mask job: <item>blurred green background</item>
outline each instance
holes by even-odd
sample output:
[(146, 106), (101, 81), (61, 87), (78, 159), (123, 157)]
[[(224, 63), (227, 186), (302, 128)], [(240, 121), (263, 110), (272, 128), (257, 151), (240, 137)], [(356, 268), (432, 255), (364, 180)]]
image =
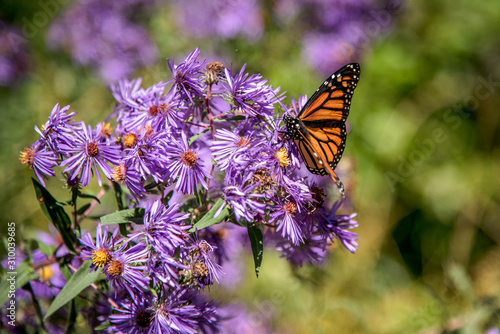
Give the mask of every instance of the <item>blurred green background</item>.
[[(349, 170), (346, 186), (358, 216), (359, 249), (354, 255), (336, 247), (324, 268), (305, 267), (293, 271), (277, 253), (266, 251), (260, 278), (255, 278), (250, 260), (246, 259), (247, 277), (241, 289), (227, 290), (216, 288), (210, 293), (226, 301), (242, 301), (257, 322), (269, 319), (275, 333), (480, 333), (500, 325), (500, 201), (500, 109), (500, 1), (479, 1), (407, 1), (402, 12), (391, 16), (392, 29), (374, 40), (361, 59), (361, 79), (354, 95), (350, 115), (351, 130), (341, 168)], [(74, 64), (66, 54), (49, 51), (45, 43), (46, 26), (42, 26), (29, 43), (29, 74), (14, 86), (0, 87), (1, 135), (0, 166), (0, 231), (4, 235), (7, 222), (14, 221), (28, 234), (31, 228), (47, 229), (47, 222), (36, 202), (30, 178), (33, 174), (19, 163), (19, 152), (38, 138), (32, 127), (43, 125), (55, 103), (68, 104), (79, 113), (76, 119), (93, 125), (112, 111), (114, 101), (111, 93), (92, 70)], [(208, 38), (194, 39), (176, 30), (167, 4), (144, 22), (159, 47), (160, 58), (154, 66), (137, 71), (147, 84), (170, 79), (165, 57), (179, 59), (197, 46), (205, 56), (222, 50), (223, 57), (237, 68), (247, 62), (247, 72), (257, 72), (293, 96), (312, 93), (325, 78), (305, 63), (293, 29), (284, 29), (269, 22), (262, 38), (253, 44), (240, 37), (224, 42)], [(40, 9), (38, 2), (6, 0), (0, 6), (1, 20), (22, 26), (24, 17), (30, 17)], [(57, 179), (46, 184), (56, 197), (68, 194)]]

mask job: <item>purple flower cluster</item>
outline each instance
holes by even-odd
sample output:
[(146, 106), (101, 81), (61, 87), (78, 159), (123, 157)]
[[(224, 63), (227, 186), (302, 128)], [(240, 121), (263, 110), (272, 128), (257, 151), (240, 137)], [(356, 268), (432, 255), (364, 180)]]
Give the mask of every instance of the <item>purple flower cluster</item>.
[[(294, 265), (323, 262), (327, 254), (326, 248), (338, 239), (350, 253), (357, 249), (354, 215), (337, 215), (340, 204), (327, 205), (321, 183), (328, 179), (301, 174), (301, 160), (295, 147), (284, 135), (283, 115), (277, 114), (278, 107), (288, 113), (301, 107), (306, 101), (305, 96), (288, 108), (281, 102), (286, 97), (260, 76), (225, 68), (222, 64), (200, 61), (198, 48), (180, 63), (168, 62), (173, 79), (142, 89), (141, 80), (122, 80), (111, 89), (118, 103), (112, 115), (117, 118), (114, 132), (109, 124), (99, 123), (94, 127), (72, 121), (75, 113), (56, 105), (44, 127), (36, 129), (40, 138), (21, 154), (21, 160), (33, 168), (41, 183), (46, 176), (54, 176), (53, 166), (59, 165), (69, 184), (87, 186), (94, 175), (102, 185), (102, 176), (123, 186), (131, 206), (146, 208), (142, 225), (135, 225), (128, 235), (118, 235), (118, 228), (111, 236), (107, 227), (98, 226), (95, 240), (88, 234), (80, 239), (83, 259), (92, 261), (92, 270), (102, 269), (113, 292), (112, 297), (119, 306), (110, 318), (114, 329), (126, 333), (195, 333), (198, 328), (216, 328), (220, 319), (214, 306), (200, 298), (196, 292), (223, 280), (223, 263), (231, 265), (232, 246), (223, 227), (212, 226), (197, 231), (196, 223), (215, 210), (210, 219), (222, 216), (221, 221), (234, 224), (236, 232), (251, 223), (263, 230), (265, 244), (276, 248)], [(215, 203), (219, 203), (219, 209), (210, 210)]]
[(20, 30), (1, 21), (0, 22), (0, 86), (9, 86), (19, 81), (26, 73), (28, 69), (29, 58), (28, 51), (26, 47), (27, 40), (23, 36)]
[(218, 36), (222, 38), (229, 39), (241, 36), (254, 41), (260, 38), (263, 33), (264, 27), (264, 18), (262, 15), (262, 7), (258, 0), (220, 0), (208, 2), (199, 0), (174, 0), (177, 24), (191, 34), (199, 38), (210, 36)]
[(302, 48), (304, 57), (314, 67), (325, 75), (331, 74), (332, 70), (340, 67), (347, 63), (355, 61), (368, 50), (377, 37), (389, 30), (395, 20), (394, 15), (400, 11), (399, 2), (394, 1), (388, 2), (385, 8), (380, 8), (378, 3), (366, 0), (347, 1), (343, 0), (303, 0), (299, 1), (279, 0), (276, 4), (276, 12), (282, 21), (292, 21), (303, 27)]
[(79, 0), (67, 8), (54, 22), (50, 28), (47, 39), (49, 45), (54, 49), (67, 50), (74, 61), (82, 65), (95, 68), (106, 83), (112, 83), (130, 75), (137, 67), (151, 64), (157, 57), (157, 50), (147, 31), (136, 23), (132, 15), (138, 7), (143, 7), (146, 1), (112, 1), (90, 0)]

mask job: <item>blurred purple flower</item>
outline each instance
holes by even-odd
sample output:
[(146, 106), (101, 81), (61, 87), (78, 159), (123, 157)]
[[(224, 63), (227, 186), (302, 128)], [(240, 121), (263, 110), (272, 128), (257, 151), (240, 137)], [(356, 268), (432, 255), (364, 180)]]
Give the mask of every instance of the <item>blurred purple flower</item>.
[(151, 64), (157, 57), (157, 50), (146, 30), (135, 24), (134, 20), (126, 15), (130, 13), (130, 3), (117, 1), (107, 2), (96, 0), (81, 0), (69, 6), (54, 22), (50, 28), (47, 39), (49, 45), (54, 49), (62, 49), (69, 52), (73, 60), (82, 65), (94, 67), (106, 83), (112, 83), (129, 75), (138, 67)]
[(184, 30), (199, 38), (211, 36), (218, 36), (222, 38), (229, 39), (242, 36), (251, 41), (255, 41), (261, 37), (264, 29), (264, 20), (261, 7), (259, 1), (255, 0), (219, 0), (208, 2), (200, 0), (175, 0), (176, 10), (176, 19), (179, 26)]
[(26, 75), (29, 67), (29, 54), (26, 46), (27, 40), (20, 30), (1, 21), (0, 22), (0, 86), (9, 86), (16, 83)]
[(329, 234), (329, 236), (333, 241), (335, 238), (339, 240), (349, 252), (354, 253), (357, 249), (358, 245), (357, 241), (358, 237), (357, 233), (348, 230), (358, 227), (358, 223), (353, 218), (358, 214), (354, 213), (350, 215), (338, 215), (337, 212), (343, 202), (336, 202), (331, 209), (329, 214), (325, 218), (323, 224), (319, 224), (319, 228), (326, 234)]
[(310, 233), (304, 237), (303, 243), (298, 244), (294, 244), (288, 240), (278, 241), (276, 249), (282, 252), (282, 257), (284, 257), (292, 264), (296, 266), (302, 266), (305, 262), (309, 264), (316, 264), (314, 265), (322, 264), (327, 254), (325, 237), (316, 233)]

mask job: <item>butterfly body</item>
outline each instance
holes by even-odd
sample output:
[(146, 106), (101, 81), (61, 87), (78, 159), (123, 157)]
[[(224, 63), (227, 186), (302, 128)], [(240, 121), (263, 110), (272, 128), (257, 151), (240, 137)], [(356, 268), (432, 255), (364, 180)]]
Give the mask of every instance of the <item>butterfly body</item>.
[(345, 66), (334, 73), (324, 82), (307, 102), (295, 118), (285, 114), (284, 120), (288, 137), (293, 140), (306, 166), (311, 173), (322, 175), (329, 174), (338, 186), (343, 197), (343, 185), (334, 171), (342, 156), (345, 146), (347, 132), (345, 123), (348, 116), (353, 92), (359, 80), (360, 69), (359, 64), (353, 63)]

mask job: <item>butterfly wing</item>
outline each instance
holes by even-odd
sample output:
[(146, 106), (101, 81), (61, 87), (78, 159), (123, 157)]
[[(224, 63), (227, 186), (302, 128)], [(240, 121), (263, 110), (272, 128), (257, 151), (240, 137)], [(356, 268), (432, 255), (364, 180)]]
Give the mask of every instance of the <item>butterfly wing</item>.
[[(360, 69), (359, 64), (353, 63), (345, 66), (330, 76), (317, 90), (302, 109), (297, 117), (301, 124), (301, 135), (308, 140), (297, 139), (304, 142), (298, 148), (301, 153), (302, 157), (309, 156), (304, 161), (309, 171), (315, 174), (325, 175), (328, 171), (320, 162), (327, 162), (331, 169), (335, 169), (344, 151), (346, 138), (346, 130), (345, 123), (348, 116), (353, 92), (356, 87), (359, 80)], [(319, 156), (323, 157), (321, 161), (313, 160)]]
[(359, 80), (360, 69), (359, 64), (353, 63), (345, 66), (334, 73), (324, 82), (307, 102), (300, 112), (296, 119), (285, 116), (288, 136), (293, 139), (304, 162), (309, 171), (314, 174), (324, 175), (329, 174), (338, 186), (343, 196), (343, 185), (334, 171), (344, 151), (346, 138), (346, 121), (349, 113), (352, 95)]

